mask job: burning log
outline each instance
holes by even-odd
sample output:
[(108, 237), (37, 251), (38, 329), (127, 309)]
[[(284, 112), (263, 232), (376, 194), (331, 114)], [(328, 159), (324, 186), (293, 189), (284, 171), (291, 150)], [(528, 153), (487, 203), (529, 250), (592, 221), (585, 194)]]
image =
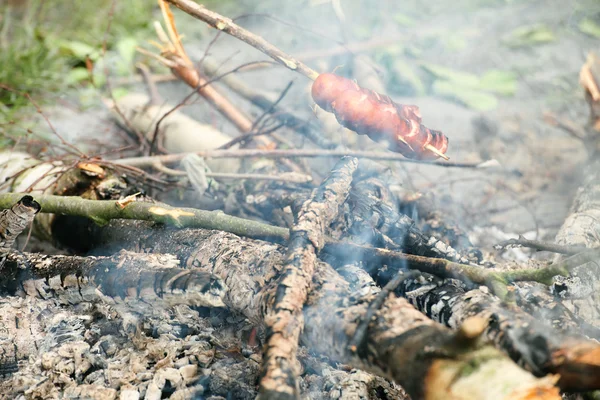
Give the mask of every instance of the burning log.
[[(578, 391), (592, 390), (600, 387), (600, 347), (597, 343), (577, 334), (555, 330), (514, 306), (503, 304), (487, 291), (479, 289), (467, 290), (454, 284), (426, 274), (421, 274), (414, 277), (407, 277), (398, 289), (398, 293), (408, 299), (412, 304), (431, 318), (453, 328), (457, 328), (470, 317), (479, 317), (487, 322), (485, 336), (514, 360), (538, 376), (551, 373), (560, 375), (558, 385), (565, 391), (573, 390)], [(386, 283), (390, 278), (383, 278), (380, 283)]]
[(290, 237), (285, 264), (276, 284), (277, 288), (271, 295), (266, 297), (266, 307), (269, 311), (264, 317), (267, 328), (266, 348), (263, 359), (263, 372), (260, 385), (261, 396), (268, 398), (280, 397), (299, 398), (300, 394), (296, 378), (295, 355), (297, 351), (298, 340), (304, 324), (302, 310), (308, 294), (317, 261), (317, 253), (324, 247), (326, 239), (326, 230), (336, 219), (340, 208), (345, 202), (349, 194), (353, 175), (358, 166), (358, 159), (347, 158), (341, 160), (334, 168), (329, 176), (302, 207), (298, 214), (296, 222), (290, 232)]
[[(410, 300), (412, 304), (431, 318), (454, 328), (458, 328), (471, 317), (478, 317), (487, 322), (486, 335), (495, 345), (538, 376), (554, 372), (562, 377), (558, 384), (565, 390), (579, 390), (594, 389), (600, 386), (596, 377), (600, 376), (600, 345), (572, 332), (555, 330), (537, 320), (517, 307), (503, 304), (497, 297), (481, 289), (467, 290), (450, 281), (446, 281), (423, 274), (412, 279), (409, 272), (397, 292)], [(404, 230), (395, 230), (403, 234), (393, 234), (400, 218), (387, 203), (393, 203), (393, 197), (381, 182), (371, 179), (356, 184), (351, 197), (360, 203), (353, 207), (349, 219), (361, 223), (353, 233), (361, 236), (366, 243), (380, 245), (378, 239), (385, 231), (387, 239), (384, 243), (385, 247), (395, 249), (404, 247), (406, 251), (414, 251), (415, 240)], [(511, 279), (511, 271), (490, 273), (482, 268), (464, 265), (454, 265), (463, 272), (452, 274), (453, 267), (447, 260), (431, 260), (431, 272), (444, 278), (444, 273), (432, 266), (438, 262), (441, 268), (449, 273), (446, 278), (460, 278), (469, 288), (474, 283), (484, 284), (503, 293), (507, 293), (505, 286), (509, 280), (514, 280), (520, 271), (514, 271)], [(428, 267), (424, 265), (412, 265), (419, 257), (406, 255), (404, 261), (381, 258), (377, 260), (364, 259), (366, 268), (376, 276), (381, 285), (387, 284), (395, 273), (411, 268), (427, 271)], [(596, 257), (596, 253), (585, 253), (538, 271), (540, 275), (545, 275), (545, 280), (550, 283), (552, 277), (563, 269), (569, 271)], [(381, 263), (387, 264), (387, 270), (381, 270), (375, 266)], [(445, 253), (427, 255), (448, 258)], [(380, 236), (364, 234), (373, 231), (378, 232)], [(505, 276), (493, 284), (489, 284), (501, 276)], [(574, 325), (569, 317), (570, 327)], [(529, 280), (536, 271), (532, 271)], [(343, 257), (340, 250), (338, 257)]]
[(389, 199), (394, 197), (378, 179), (369, 179), (358, 183), (354, 186), (351, 196), (350, 226), (348, 234), (364, 243), (412, 254), (438, 258), (442, 258), (468, 264), (469, 260), (462, 256), (453, 248), (434, 238), (423, 234), (416, 226), (415, 221), (403, 214), (398, 213), (393, 201)]

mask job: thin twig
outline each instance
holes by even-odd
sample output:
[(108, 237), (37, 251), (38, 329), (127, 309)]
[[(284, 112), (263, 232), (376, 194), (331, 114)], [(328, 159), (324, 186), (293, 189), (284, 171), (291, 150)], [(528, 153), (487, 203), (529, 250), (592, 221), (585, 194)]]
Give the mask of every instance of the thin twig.
[[(272, 107), (276, 99), (273, 93), (265, 92), (249, 86), (243, 80), (232, 74), (222, 77), (220, 83), (224, 84), (237, 94), (251, 102), (258, 107), (264, 110), (272, 109), (273, 116), (290, 128), (301, 134), (322, 148), (329, 149), (335, 148), (337, 144), (330, 141), (322, 135), (321, 129), (311, 122), (297, 116), (292, 112), (282, 106)], [(203, 63), (204, 70), (208, 76), (213, 77), (216, 75), (221, 65), (211, 58), (206, 58)], [(236, 68), (236, 71), (240, 71), (253, 64), (248, 63)]]
[[(259, 180), (276, 181), (290, 183), (308, 183), (312, 182), (312, 176), (296, 173), (282, 173), (274, 175), (251, 173), (222, 173), (206, 172), (204, 176), (216, 179), (242, 180), (246, 179), (249, 180)], [(162, 163), (158, 162), (152, 166), (157, 170), (171, 176), (186, 176), (189, 174), (185, 171), (177, 170), (164, 166)]]
[(75, 154), (81, 157), (86, 158), (86, 154), (76, 147), (68, 142), (60, 135), (46, 115), (43, 113), (41, 108), (37, 102), (33, 98), (29, 93), (16, 90), (4, 84), (0, 83), (0, 89), (6, 90), (24, 97), (34, 106), (36, 110), (42, 117), (52, 132), (60, 141), (67, 149), (73, 150)]
[(268, 115), (274, 112), (277, 106), (283, 99), (286, 95), (293, 84), (294, 81), (290, 81), (283, 90), (278, 97), (271, 105), (271, 106), (262, 113), (254, 122), (251, 130), (255, 130), (261, 121)]
[(225, 150), (230, 148), (235, 145), (240, 143), (244, 143), (258, 136), (268, 135), (282, 128), (284, 125), (283, 123), (279, 123), (276, 125), (268, 129), (245, 134), (237, 137), (217, 148), (217, 150)]
[(433, 166), (459, 168), (473, 168), (477, 169), (484, 168), (487, 161), (473, 162), (456, 162), (438, 161), (434, 162), (421, 160), (408, 159), (398, 153), (386, 152), (357, 151), (345, 150), (326, 150), (312, 149), (274, 150), (245, 149), (241, 150), (210, 150), (191, 153), (183, 153), (146, 157), (140, 157), (126, 158), (119, 160), (112, 160), (116, 164), (127, 165), (140, 167), (145, 166), (151, 166), (154, 162), (158, 160), (164, 163), (170, 163), (179, 161), (192, 153), (207, 158), (239, 158), (254, 157), (277, 158), (288, 158), (297, 157), (308, 158), (331, 157), (339, 158), (344, 156), (411, 163), (421, 164)]
[(582, 252), (586, 250), (586, 247), (572, 246), (566, 246), (553, 243), (549, 243), (535, 240), (530, 240), (520, 235), (518, 239), (511, 239), (501, 242), (494, 246), (497, 249), (502, 249), (512, 247), (524, 247), (536, 249), (538, 251), (547, 251), (561, 254), (574, 255)]

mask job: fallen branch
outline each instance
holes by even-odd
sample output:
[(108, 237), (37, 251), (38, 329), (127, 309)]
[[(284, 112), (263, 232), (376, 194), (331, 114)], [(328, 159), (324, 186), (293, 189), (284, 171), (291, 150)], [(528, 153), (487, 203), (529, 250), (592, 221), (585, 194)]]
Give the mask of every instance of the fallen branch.
[[(36, 200), (41, 204), (43, 212), (64, 215), (87, 217), (102, 225), (113, 219), (129, 219), (149, 221), (180, 227), (201, 227), (207, 229), (219, 229), (243, 236), (258, 238), (268, 238), (279, 240), (287, 238), (289, 234), (288, 229), (278, 227), (237, 217), (227, 215), (221, 211), (209, 211), (187, 208), (179, 208), (166, 205), (147, 202), (139, 202), (132, 199), (125, 201), (97, 200), (89, 200), (76, 196), (66, 196), (40, 195), (36, 194)], [(23, 195), (14, 193), (0, 194), (0, 208), (9, 208), (19, 200)]]
[(335, 256), (345, 259), (355, 257), (372, 264), (383, 263), (387, 265), (402, 269), (406, 268), (420, 270), (444, 278), (458, 279), (468, 284), (475, 283), (488, 286), (499, 298), (505, 298), (508, 294), (506, 285), (511, 282), (528, 281), (534, 281), (548, 285), (552, 285), (554, 276), (569, 276), (569, 270), (581, 265), (587, 261), (599, 256), (600, 252), (590, 252), (575, 256), (576, 258), (567, 263), (556, 263), (544, 268), (527, 268), (512, 270), (504, 270), (488, 269), (481, 267), (453, 262), (445, 259), (425, 257), (416, 255), (406, 254), (390, 250), (340, 242), (329, 242), (324, 250)]
[(260, 394), (266, 398), (300, 398), (300, 394), (297, 379), (298, 372), (295, 365), (299, 336), (304, 327), (302, 310), (306, 301), (317, 261), (317, 255), (326, 243), (326, 229), (337, 217), (340, 208), (345, 202), (349, 194), (353, 175), (358, 166), (358, 159), (348, 158), (340, 161), (333, 169), (329, 177), (322, 183), (309, 200), (305, 202), (298, 214), (297, 220), (290, 232), (290, 239), (285, 264), (276, 284), (277, 288), (273, 293), (273, 297), (266, 296), (266, 304), (270, 311), (263, 317), (267, 328), (266, 345), (263, 358), (263, 369), (260, 385)]

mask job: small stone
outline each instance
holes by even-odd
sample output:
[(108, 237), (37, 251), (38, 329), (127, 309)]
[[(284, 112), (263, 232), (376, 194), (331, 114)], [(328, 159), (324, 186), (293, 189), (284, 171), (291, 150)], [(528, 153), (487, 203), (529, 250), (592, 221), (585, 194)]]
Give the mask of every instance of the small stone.
[(198, 375), (198, 366), (196, 365), (187, 365), (182, 367), (178, 370), (185, 383), (187, 384), (194, 378)]
[(255, 353), (251, 355), (248, 358), (253, 361), (259, 364), (263, 363), (262, 362), (262, 356), (259, 354)]
[(162, 396), (162, 388), (159, 388), (157, 384), (155, 382), (151, 382), (148, 386), (145, 396), (145, 400), (160, 400)]
[(139, 400), (140, 396), (139, 392), (137, 390), (131, 389), (127, 389), (125, 390), (121, 390), (119, 397), (119, 400)]
[(164, 387), (165, 381), (168, 380), (172, 386), (178, 386), (182, 381), (182, 377), (178, 370), (173, 368), (165, 368), (158, 371), (155, 375), (153, 381), (162, 383), (162, 387)]
[(177, 360), (174, 364), (175, 368), (180, 368), (182, 367), (190, 364), (189, 358), (188, 357), (184, 357), (182, 358)]
[(42, 367), (46, 370), (50, 370), (57, 364), (60, 359), (60, 358), (56, 352), (47, 352), (42, 355), (42, 359), (41, 363)]
[(136, 376), (139, 381), (146, 381), (151, 380), (153, 376), (151, 372), (139, 372), (141, 373), (137, 373)]
[(63, 359), (55, 365), (54, 370), (55, 371), (63, 374), (67, 376), (71, 376), (75, 371), (75, 364), (73, 360), (69, 360)]

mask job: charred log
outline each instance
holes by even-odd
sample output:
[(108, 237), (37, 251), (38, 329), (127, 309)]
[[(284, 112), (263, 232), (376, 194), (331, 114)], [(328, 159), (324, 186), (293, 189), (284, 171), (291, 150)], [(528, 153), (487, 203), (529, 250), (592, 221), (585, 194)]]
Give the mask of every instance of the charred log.
[(395, 196), (377, 179), (371, 178), (357, 184), (353, 189), (350, 202), (352, 206), (349, 218), (350, 229), (349, 233), (357, 240), (372, 244), (376, 247), (380, 247), (403, 251), (407, 253), (468, 263), (467, 259), (461, 256), (456, 250), (437, 239), (423, 234), (417, 227), (415, 222), (407, 216), (396, 211), (398, 207), (395, 200)]
[(37, 278), (49, 279), (56, 276), (74, 275), (84, 277), (99, 288), (105, 296), (124, 298), (132, 295), (149, 302), (161, 300), (170, 305), (181, 304), (206, 307), (224, 307), (222, 300), (225, 289), (223, 282), (218, 278), (206, 272), (179, 268), (178, 262), (174, 257), (154, 254), (144, 254), (122, 251), (110, 257), (88, 257), (57, 255), (46, 255), (27, 253), (9, 254), (7, 261), (2, 284), (5, 289), (14, 289), (27, 280)]
[(296, 377), (297, 372), (294, 366), (299, 337), (304, 325), (302, 310), (310, 288), (318, 253), (325, 245), (326, 229), (337, 217), (340, 209), (347, 199), (352, 181), (352, 177), (358, 166), (358, 160), (354, 158), (344, 158), (336, 165), (329, 176), (302, 207), (293, 228), (291, 229), (287, 255), (283, 270), (277, 280), (277, 289), (265, 297), (269, 311), (263, 318), (267, 327), (267, 339), (263, 364), (263, 374), (261, 380), (261, 396), (268, 398), (300, 398)]
[[(503, 304), (486, 290), (479, 289), (467, 290), (449, 281), (445, 281), (428, 274), (420, 274), (416, 277), (407, 277), (400, 285), (397, 292), (408, 299), (412, 304), (431, 318), (453, 328), (457, 328), (467, 319), (475, 316), (483, 318), (488, 323), (485, 334), (496, 346), (504, 351), (514, 360), (538, 376), (553, 373), (560, 375), (559, 385), (564, 390), (587, 390), (600, 388), (600, 347), (597, 342), (588, 340), (577, 334), (557, 331), (514, 306)], [(390, 278), (383, 278), (383, 283)]]

